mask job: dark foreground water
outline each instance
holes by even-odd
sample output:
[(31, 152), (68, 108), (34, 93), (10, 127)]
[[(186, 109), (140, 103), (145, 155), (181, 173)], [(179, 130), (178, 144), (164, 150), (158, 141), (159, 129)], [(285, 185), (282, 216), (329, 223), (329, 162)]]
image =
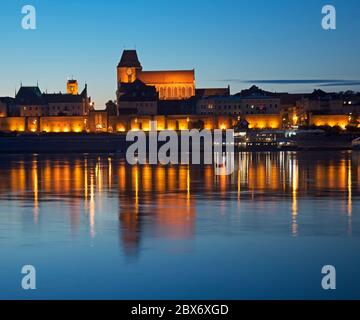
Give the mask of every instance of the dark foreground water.
[[(12, 156), (0, 156), (0, 298), (118, 298), (123, 299), (164, 298), (239, 299), (360, 298), (360, 154), (355, 152), (281, 153), (243, 153), (236, 161), (236, 172), (229, 177), (215, 176), (213, 166), (127, 166), (123, 158), (114, 155)], [(35, 266), (37, 273), (37, 290), (30, 292), (21, 289), (21, 267), (29, 264)], [(337, 271), (337, 291), (324, 291), (321, 286), (322, 267), (329, 264), (334, 265)]]

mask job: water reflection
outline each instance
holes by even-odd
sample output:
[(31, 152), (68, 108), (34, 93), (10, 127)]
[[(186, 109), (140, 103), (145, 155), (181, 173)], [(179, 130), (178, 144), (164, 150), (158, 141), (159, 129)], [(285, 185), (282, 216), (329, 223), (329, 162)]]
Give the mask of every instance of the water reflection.
[[(214, 166), (190, 166), (186, 165), (172, 166), (128, 166), (121, 157), (104, 155), (96, 156), (85, 155), (59, 156), (2, 156), (0, 166), (2, 180), (0, 186), (0, 202), (12, 201), (16, 207), (31, 209), (34, 225), (38, 224), (43, 213), (49, 211), (49, 203), (63, 207), (63, 215), (69, 215), (69, 227), (72, 234), (76, 234), (81, 226), (87, 226), (90, 238), (96, 237), (98, 230), (102, 231), (107, 215), (118, 216), (120, 244), (127, 255), (138, 255), (143, 237), (150, 237), (169, 239), (191, 239), (206, 228), (217, 228), (216, 224), (222, 224), (221, 219), (206, 220), (209, 209), (221, 216), (244, 213), (253, 215), (253, 219), (248, 217), (242, 225), (230, 225), (228, 229), (239, 227), (234, 232), (244, 230), (246, 223), (248, 228), (263, 230), (273, 227), (276, 231), (279, 223), (282, 233), (285, 229), (292, 236), (301, 236), (309, 222), (300, 224), (302, 216), (312, 215), (314, 233), (321, 228), (321, 222), (317, 221), (317, 214), (308, 203), (324, 199), (331, 205), (334, 200), (340, 201), (341, 205), (339, 214), (347, 214), (346, 234), (353, 235), (354, 205), (358, 195), (360, 183), (359, 153), (344, 152), (300, 153), (290, 152), (241, 153), (235, 157), (235, 172), (230, 176), (215, 176)], [(116, 198), (116, 209), (108, 206), (109, 201)], [(271, 213), (277, 218), (269, 218), (269, 204), (275, 207)], [(333, 225), (325, 232), (330, 232), (334, 229)], [(255, 219), (256, 215), (263, 219)]]

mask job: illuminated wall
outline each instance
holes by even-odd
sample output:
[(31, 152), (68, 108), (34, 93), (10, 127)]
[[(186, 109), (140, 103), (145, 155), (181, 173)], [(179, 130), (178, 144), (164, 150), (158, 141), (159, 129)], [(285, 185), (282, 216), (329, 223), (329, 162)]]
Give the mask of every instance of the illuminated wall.
[(25, 130), (26, 125), (25, 124), (25, 118), (23, 117), (4, 117), (0, 118), (0, 131), (15, 131), (24, 132)]
[(131, 122), (131, 130), (138, 130), (149, 131), (150, 129), (150, 125), (151, 117), (135, 117), (130, 120)]
[(0, 117), (6, 117), (7, 115), (7, 104), (4, 103), (0, 101)]
[(90, 111), (88, 119), (88, 128), (90, 132), (103, 132), (114, 131), (114, 128), (110, 125), (109, 127), (108, 120), (108, 115), (107, 111), (103, 111), (93, 110), (94, 111)]
[(53, 117), (40, 117), (40, 132), (81, 132), (86, 130), (86, 124), (85, 117), (79, 116), (57, 116)]
[(249, 123), (249, 128), (254, 129), (280, 129), (282, 125), (282, 119), (281, 115), (275, 114), (271, 115), (246, 115), (245, 118)]
[[(198, 126), (200, 121), (203, 127), (208, 130), (219, 129), (232, 129), (238, 119), (231, 116), (219, 116), (183, 115), (179, 116), (173, 115), (165, 116), (161, 115), (155, 116), (138, 116), (132, 115), (108, 116), (107, 111), (92, 111), (88, 117), (84, 116), (62, 116), (40, 117), (0, 117), (0, 131), (57, 132), (116, 132), (120, 133), (130, 130), (139, 130), (150, 131), (150, 121), (157, 121), (157, 130), (187, 130)], [(263, 115), (246, 115), (245, 118), (249, 123), (249, 128), (256, 129), (280, 129), (282, 124), (282, 119), (281, 115)], [(310, 124), (317, 126), (338, 126), (345, 128), (349, 122), (349, 115), (320, 115), (318, 116), (311, 116)]]
[(26, 131), (35, 132), (39, 131), (39, 129), (40, 117), (29, 117), (27, 118), (26, 119)]
[(68, 80), (67, 85), (67, 94), (76, 95), (78, 94), (78, 84), (77, 80)]
[(112, 132), (124, 132), (128, 130), (129, 129), (128, 124), (127, 117), (120, 116), (110, 116), (108, 120), (108, 127), (112, 129)]
[(214, 123), (214, 117), (199, 117), (199, 121), (200, 119), (204, 124), (204, 128), (208, 130), (213, 130), (215, 126)]
[(349, 124), (349, 120), (350, 120), (348, 115), (312, 115), (310, 118), (310, 125), (321, 126), (329, 126), (331, 127), (338, 126), (344, 129), (345, 129), (348, 124)]
[(138, 71), (141, 71), (141, 68), (131, 67), (118, 67), (117, 70), (117, 76), (118, 84), (123, 83), (131, 83), (135, 81), (136, 80)]
[(180, 100), (187, 99), (195, 95), (195, 70), (157, 71), (142, 71), (141, 69), (132, 67), (131, 68), (121, 67), (117, 69), (118, 84), (133, 82), (137, 79), (150, 86), (155, 86), (161, 100)]
[(165, 116), (157, 116), (152, 119), (157, 122), (157, 129), (160, 130), (165, 130), (167, 127), (167, 121)]
[[(109, 117), (109, 123), (115, 132), (124, 132), (128, 130), (139, 130), (150, 131), (150, 121), (157, 121), (157, 130), (186, 130), (191, 129), (192, 125), (200, 120), (203, 124), (203, 127), (208, 130), (219, 129), (223, 129), (223, 130), (232, 128), (237, 119), (230, 116), (217, 116), (219, 117), (194, 115), (172, 116), (129, 116)], [(251, 128), (263, 129), (268, 128), (279, 129), (281, 126), (281, 115), (249, 115), (245, 118), (250, 124)]]
[(232, 127), (232, 119), (234, 118), (227, 116), (219, 116), (215, 119), (217, 119), (217, 124), (214, 129), (223, 129), (221, 130), (231, 129)]

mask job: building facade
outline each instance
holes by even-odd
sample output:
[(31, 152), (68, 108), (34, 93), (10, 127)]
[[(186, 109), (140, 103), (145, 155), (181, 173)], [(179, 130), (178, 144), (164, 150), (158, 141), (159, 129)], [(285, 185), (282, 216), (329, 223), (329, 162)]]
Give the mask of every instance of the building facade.
[(195, 94), (195, 70), (181, 70), (149, 71), (144, 71), (138, 57), (136, 50), (124, 50), (120, 61), (117, 67), (117, 75), (118, 99), (121, 94), (123, 84), (136, 82), (134, 80), (139, 80), (146, 85), (155, 87), (159, 95), (159, 100), (182, 100), (192, 98)]
[(159, 95), (155, 87), (156, 86), (150, 86), (145, 84), (137, 78), (134, 82), (128, 83), (123, 83), (121, 88), (121, 92), (118, 97), (119, 114), (127, 114), (150, 115), (156, 115), (158, 112), (158, 105)]
[(26, 87), (22, 86), (16, 95), (15, 100), (15, 105), (13, 110), (14, 116), (31, 117), (56, 116), (82, 116), (87, 115), (91, 106), (91, 100), (87, 94), (87, 85), (80, 95), (76, 92), (77, 84), (73, 87), (74, 83), (71, 83), (70, 89), (68, 81), (68, 91), (72, 93), (62, 94), (64, 93), (56, 93), (50, 94), (46, 93), (42, 93), (38, 86), (34, 87)]
[(246, 97), (234, 95), (235, 96), (221, 97), (210, 97), (199, 100), (197, 104), (197, 114), (202, 115), (224, 115), (235, 116), (257, 114), (280, 114), (281, 110), (281, 103), (279, 98), (262, 96), (252, 96)]
[(328, 114), (341, 114), (344, 110), (344, 101), (341, 95), (332, 93), (327, 93), (321, 90), (316, 90), (311, 94), (305, 95), (297, 101), (297, 114), (301, 115), (309, 113)]
[(14, 115), (10, 112), (15, 110), (15, 99), (10, 97), (0, 97), (0, 117), (5, 117)]

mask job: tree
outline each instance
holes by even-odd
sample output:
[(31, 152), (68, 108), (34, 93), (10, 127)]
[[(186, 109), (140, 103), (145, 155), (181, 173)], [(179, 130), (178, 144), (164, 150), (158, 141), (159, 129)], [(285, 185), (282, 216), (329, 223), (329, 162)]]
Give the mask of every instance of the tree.
[(113, 101), (109, 100), (106, 104), (106, 111), (107, 111), (109, 116), (116, 116), (118, 114), (118, 110), (117, 106)]

